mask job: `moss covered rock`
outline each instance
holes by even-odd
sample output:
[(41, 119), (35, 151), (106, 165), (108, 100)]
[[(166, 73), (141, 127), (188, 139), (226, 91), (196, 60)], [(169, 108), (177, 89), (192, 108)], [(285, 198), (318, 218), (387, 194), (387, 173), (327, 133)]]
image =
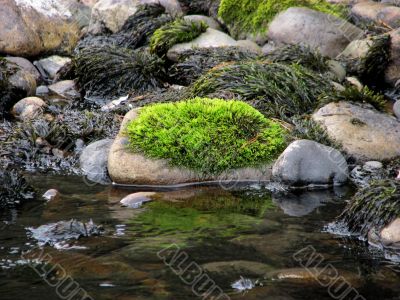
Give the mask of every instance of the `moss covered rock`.
[(111, 148), (108, 167), (111, 178), (118, 183), (145, 184), (174, 184), (201, 181), (236, 180), (250, 180), (257, 181), (270, 179), (270, 162), (282, 152), (286, 144), (285, 131), (280, 125), (267, 119), (257, 111), (243, 102), (196, 98), (196, 99), (180, 102), (154, 105), (130, 112), (125, 118), (119, 135)]
[(326, 1), (320, 0), (264, 0), (260, 1), (248, 0), (222, 0), (219, 9), (218, 14), (228, 27), (231, 34), (236, 38), (241, 38), (252, 37), (263, 36), (265, 41), (265, 34), (272, 19), (280, 12), (292, 7), (307, 7), (319, 11), (342, 17), (346, 15), (345, 9), (341, 6), (337, 6), (330, 4)]

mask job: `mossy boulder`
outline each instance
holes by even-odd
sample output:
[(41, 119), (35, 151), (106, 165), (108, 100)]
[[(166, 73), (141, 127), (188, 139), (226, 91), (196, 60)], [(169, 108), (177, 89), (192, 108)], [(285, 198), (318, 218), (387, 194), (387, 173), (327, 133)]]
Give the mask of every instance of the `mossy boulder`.
[(277, 14), (291, 7), (306, 7), (339, 17), (346, 17), (346, 11), (343, 6), (330, 4), (326, 1), (322, 0), (264, 0), (260, 1), (246, 0), (222, 0), (219, 8), (218, 15), (224, 22), (227, 26), (232, 36), (238, 39), (247, 38), (251, 38), (264, 44), (266, 35), (269, 24)]
[(209, 181), (229, 180), (250, 181), (261, 181), (270, 179), (271, 169), (271, 162), (284, 150), (286, 143), (286, 131), (277, 123), (267, 119), (260, 113), (244, 102), (236, 101), (226, 101), (219, 99), (209, 99), (197, 98), (190, 100), (173, 103), (153, 105), (129, 112), (125, 117), (120, 132), (111, 148), (108, 163), (109, 174), (114, 182), (119, 183), (146, 185), (162, 185)]

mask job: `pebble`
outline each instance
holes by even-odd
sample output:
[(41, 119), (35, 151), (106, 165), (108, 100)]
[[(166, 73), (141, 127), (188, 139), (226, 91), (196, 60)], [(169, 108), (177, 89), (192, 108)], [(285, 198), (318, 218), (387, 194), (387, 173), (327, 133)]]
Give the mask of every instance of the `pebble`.
[(49, 189), (49, 190), (45, 192), (42, 196), (45, 200), (49, 201), (57, 199), (59, 199), (60, 194), (58, 190), (54, 189)]

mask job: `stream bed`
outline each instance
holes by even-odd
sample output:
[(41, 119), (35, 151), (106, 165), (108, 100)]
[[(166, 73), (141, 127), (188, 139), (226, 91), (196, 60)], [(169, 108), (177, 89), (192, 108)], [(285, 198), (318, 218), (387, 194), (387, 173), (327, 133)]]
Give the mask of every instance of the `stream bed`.
[[(14, 300), (90, 299), (103, 300), (182, 299), (276, 299), (280, 300), (301, 299), (400, 299), (400, 262), (386, 253), (367, 246), (361, 241), (329, 233), (324, 229), (342, 210), (354, 191), (347, 187), (330, 190), (275, 193), (255, 184), (247, 188), (199, 187), (156, 191), (157, 199), (137, 208), (122, 207), (119, 201), (124, 197), (139, 190), (87, 184), (81, 176), (28, 175), (27, 180), (37, 191), (37, 198), (18, 210), (1, 213), (0, 236), (0, 299)], [(92, 221), (104, 229), (100, 235), (65, 241), (61, 244), (39, 247), (29, 228), (70, 220), (85, 222)], [(51, 187), (60, 191), (60, 197), (47, 202), (39, 197)]]

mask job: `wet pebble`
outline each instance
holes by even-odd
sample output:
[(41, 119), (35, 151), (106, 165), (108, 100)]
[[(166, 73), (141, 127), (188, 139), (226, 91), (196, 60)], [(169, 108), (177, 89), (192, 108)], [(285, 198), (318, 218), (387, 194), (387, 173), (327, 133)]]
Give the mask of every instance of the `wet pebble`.
[(59, 199), (60, 195), (59, 191), (55, 189), (49, 189), (49, 190), (45, 192), (42, 196), (45, 200), (49, 201)]
[(120, 202), (122, 205), (131, 208), (137, 208), (141, 207), (143, 203), (149, 202), (153, 200), (150, 198), (156, 194), (157, 193), (151, 192), (137, 192), (139, 193), (134, 193), (127, 196), (123, 198)]

